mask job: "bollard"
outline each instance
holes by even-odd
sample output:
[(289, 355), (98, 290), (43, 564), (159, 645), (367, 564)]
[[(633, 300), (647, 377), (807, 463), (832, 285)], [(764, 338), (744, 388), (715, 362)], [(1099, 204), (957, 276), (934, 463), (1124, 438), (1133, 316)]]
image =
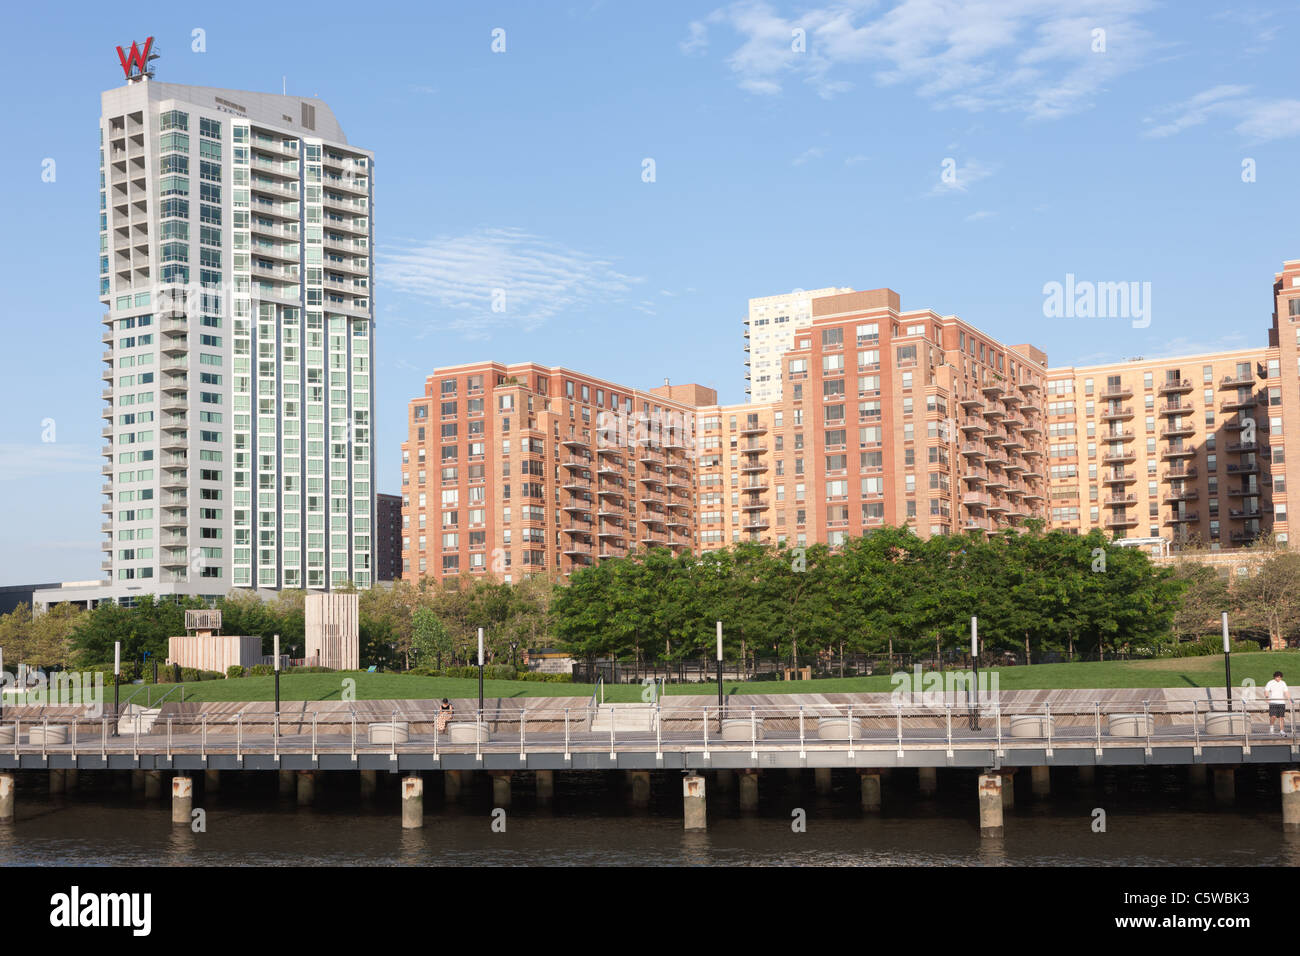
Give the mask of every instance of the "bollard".
[(443, 770), (444, 796), (447, 801), (455, 800), (460, 796), (463, 786), (462, 771), (458, 770)]
[(204, 779), (204, 787), (205, 795), (218, 793), (220, 789), (220, 777), (221, 771), (217, 769), (206, 769)]
[(297, 772), (297, 806), (310, 806), (314, 802), (315, 780), (315, 770), (303, 770)]
[(146, 770), (145, 775), (144, 787), (146, 800), (156, 800), (161, 798), (162, 779), (162, 775), (161, 771), (155, 770)]
[[(1281, 774), (1282, 806), (1283, 816), (1283, 831), (1288, 832), (1300, 832), (1300, 771), (1294, 770), (1284, 770)], [(0, 778), (0, 820), (4, 819), (3, 798), (3, 778)], [(12, 817), (12, 804), (9, 811)]]
[(704, 777), (696, 773), (692, 772), (683, 777), (684, 819), (684, 830), (707, 830), (706, 788)]
[(501, 808), (509, 808), (511, 804), (511, 787), (513, 775), (511, 771), (492, 771), (492, 777), (493, 797), (494, 807)]
[(815, 790), (817, 795), (822, 796), (826, 796), (830, 795), (832, 788), (832, 779), (831, 768), (827, 767), (816, 767), (814, 771)]
[(1231, 805), (1235, 799), (1235, 767), (1214, 767), (1213, 772), (1214, 798), (1216, 803), (1223, 805)]
[(296, 788), (296, 782), (295, 775), (293, 771), (282, 769), (278, 771), (278, 792), (280, 797), (288, 797), (294, 795)]
[(177, 825), (190, 825), (192, 817), (193, 791), (193, 783), (191, 777), (178, 775), (172, 779), (172, 824)]
[(12, 823), (15, 817), (15, 781), (12, 773), (0, 773), (0, 823)]
[(933, 796), (937, 791), (937, 768), (933, 767), (920, 767), (918, 770), (918, 787), (919, 791), (922, 796)]
[(1003, 811), (1005, 800), (1003, 793), (1007, 788), (1009, 775), (1001, 775), (996, 773), (980, 774), (978, 786), (980, 825), (981, 836), (988, 838), (1000, 838), (1003, 834)]
[(879, 812), (882, 805), (882, 774), (877, 770), (859, 770), (861, 790), (861, 803), (863, 811), (874, 812)]
[(377, 771), (373, 770), (360, 770), (360, 785), (361, 799), (364, 801), (369, 801), (374, 799), (377, 789)]
[(65, 792), (66, 784), (65, 770), (52, 769), (48, 771), (49, 794), (54, 795), (60, 795)]
[(627, 771), (630, 784), (629, 803), (634, 808), (643, 809), (649, 806), (651, 788), (649, 771), (643, 770)]
[(1031, 771), (1031, 792), (1035, 798), (1046, 798), (1050, 796), (1050, 768), (1046, 766), (1032, 766)]
[(536, 798), (538, 806), (550, 806), (554, 797), (554, 770), (537, 770), (536, 775)]
[(401, 825), (403, 829), (415, 829), (423, 827), (423, 779), (417, 775), (403, 777), (402, 784), (402, 812)]
[(747, 768), (739, 772), (739, 804), (742, 811), (749, 812), (758, 810), (759, 792), (759, 770)]

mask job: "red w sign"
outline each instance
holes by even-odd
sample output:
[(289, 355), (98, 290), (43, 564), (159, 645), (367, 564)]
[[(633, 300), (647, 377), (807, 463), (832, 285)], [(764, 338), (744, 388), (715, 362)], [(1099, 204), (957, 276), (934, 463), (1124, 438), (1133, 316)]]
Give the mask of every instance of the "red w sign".
[(120, 45), (116, 48), (125, 76), (129, 79), (132, 75), (133, 67), (139, 76), (148, 72), (148, 63), (150, 51), (154, 38), (149, 37), (145, 42), (142, 52), (134, 40), (131, 44), (129, 56)]

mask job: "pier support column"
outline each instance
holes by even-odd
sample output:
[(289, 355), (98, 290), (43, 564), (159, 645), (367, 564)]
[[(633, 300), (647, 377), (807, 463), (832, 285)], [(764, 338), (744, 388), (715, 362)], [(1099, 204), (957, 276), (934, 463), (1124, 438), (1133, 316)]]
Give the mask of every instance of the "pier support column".
[(1014, 809), (1015, 800), (1014, 771), (1009, 771), (1005, 770), (998, 773), (1001, 778), (1001, 787), (1000, 789), (1003, 809)]
[(461, 793), (463, 784), (462, 771), (458, 770), (443, 770), (444, 798), (448, 801), (453, 801), (459, 798)]
[(221, 771), (218, 769), (206, 769), (204, 773), (204, 790), (205, 794), (214, 794), (220, 792), (221, 780)]
[(742, 811), (754, 811), (758, 810), (759, 786), (759, 770), (746, 768), (739, 773), (739, 806)]
[(64, 770), (52, 769), (47, 771), (48, 775), (49, 791), (50, 795), (60, 795), (64, 793), (66, 788), (66, 778)]
[(870, 812), (879, 812), (882, 804), (882, 774), (876, 770), (860, 770), (861, 800), (862, 810)]
[(12, 773), (0, 773), (0, 824), (13, 822), (15, 815), (15, 780)]
[(642, 809), (649, 807), (651, 789), (650, 772), (643, 770), (627, 771), (630, 784), (629, 802), (633, 808)]
[(1188, 779), (1189, 787), (1195, 791), (1202, 791), (1206, 788), (1207, 782), (1207, 768), (1205, 764), (1201, 764), (1193, 763), (1188, 766)]
[(282, 769), (278, 771), (278, 792), (281, 797), (288, 797), (294, 794), (296, 789), (296, 779), (293, 771)]
[(814, 769), (815, 789), (818, 796), (826, 796), (830, 795), (832, 788), (832, 779), (831, 768), (827, 767), (818, 767)]
[(1051, 789), (1050, 768), (1045, 766), (1031, 766), (1031, 788), (1034, 798), (1046, 798), (1050, 796)]
[(137, 769), (129, 771), (131, 779), (131, 792), (139, 794), (143, 794), (146, 788), (145, 771)]
[(931, 767), (922, 767), (918, 769), (918, 783), (919, 791), (922, 796), (933, 796), (937, 791), (937, 768)]
[(1232, 805), (1235, 800), (1235, 767), (1214, 767), (1213, 774), (1214, 798), (1216, 803), (1223, 805)]
[(554, 798), (554, 770), (537, 770), (536, 775), (536, 798), (538, 806), (550, 806)]
[(692, 772), (683, 778), (684, 820), (684, 830), (707, 830), (706, 786), (704, 777), (696, 773)]
[(297, 772), (297, 805), (302, 806), (310, 806), (314, 802), (315, 784), (315, 770), (303, 770)]
[(375, 797), (377, 790), (377, 771), (373, 770), (360, 770), (360, 793), (362, 801), (372, 801)]
[[(1283, 770), (1281, 776), (1283, 831), (1288, 832), (1300, 832), (1300, 771), (1292, 770)], [(0, 822), (4, 819), (3, 777), (0, 775)], [(12, 804), (9, 812), (12, 817)]]
[(998, 838), (1003, 835), (1003, 811), (1005, 803), (1004, 793), (1011, 779), (1009, 775), (989, 773), (980, 775), (978, 786), (980, 825), (981, 837)]
[(65, 770), (65, 789), (69, 791), (75, 791), (78, 786), (78, 769), (74, 767)]
[(511, 804), (511, 797), (512, 771), (492, 771), (493, 798), (494, 806), (500, 808), (509, 808)]
[(157, 770), (146, 770), (144, 773), (144, 795), (147, 800), (157, 800), (161, 798), (162, 786), (162, 772)]
[(1078, 784), (1083, 787), (1094, 787), (1096, 781), (1095, 766), (1091, 765), (1082, 765), (1077, 768), (1078, 774)]
[(402, 778), (402, 808), (401, 825), (403, 829), (415, 829), (423, 827), (423, 778), (417, 775), (413, 775)]
[(191, 777), (178, 775), (172, 779), (172, 824), (177, 825), (190, 825), (192, 816), (193, 796), (193, 782)]

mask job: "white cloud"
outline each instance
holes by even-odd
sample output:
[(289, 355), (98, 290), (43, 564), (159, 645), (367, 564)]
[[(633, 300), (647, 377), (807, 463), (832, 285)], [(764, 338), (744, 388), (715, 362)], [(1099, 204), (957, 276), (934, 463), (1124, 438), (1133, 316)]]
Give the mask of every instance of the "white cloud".
[[(377, 270), (379, 281), (392, 291), (430, 302), (438, 314), (428, 321), (429, 331), (449, 329), (472, 335), (483, 335), (498, 327), (535, 328), (557, 315), (596, 303), (616, 302), (643, 279), (614, 270), (611, 260), (571, 248), (560, 242), (512, 228), (483, 228), (467, 235), (403, 241), (378, 251)], [(493, 311), (495, 289), (504, 291), (504, 311)]]
[(972, 185), (993, 175), (999, 167), (984, 163), (976, 159), (971, 159), (964, 165), (953, 166), (955, 175), (948, 181), (941, 175), (926, 195), (930, 197), (943, 196), (966, 193)]
[[(959, 3), (954, 0), (904, 0), (886, 9), (874, 0), (836, 0), (786, 18), (764, 0), (738, 0), (691, 24), (690, 53), (704, 49), (711, 26), (727, 27), (741, 42), (726, 59), (742, 90), (765, 95), (780, 93), (791, 78), (809, 84), (821, 96), (830, 97), (853, 88), (855, 82), (840, 75), (851, 70), (881, 86), (908, 85), (938, 108), (1017, 111), (1043, 120), (1087, 109), (1111, 81), (1148, 63), (1152, 53), (1166, 45), (1141, 26), (1136, 18), (1152, 6), (1150, 0), (1005, 0), (991, 3)], [(806, 32), (806, 52), (792, 49), (792, 31), (798, 27)], [(1105, 29), (1106, 52), (1093, 52), (1093, 29)]]
[(964, 217), (964, 221), (969, 222), (974, 222), (993, 217), (997, 214), (987, 210), (979, 210)]
[(798, 156), (792, 161), (792, 165), (797, 166), (803, 165), (810, 160), (820, 158), (824, 155), (824, 150), (818, 147), (814, 147), (808, 149)]
[(1147, 138), (1165, 138), (1206, 123), (1212, 118), (1221, 117), (1233, 124), (1234, 132), (1250, 142), (1265, 142), (1300, 135), (1300, 99), (1264, 99), (1248, 97), (1251, 87), (1247, 85), (1222, 84), (1207, 89), (1185, 101), (1162, 110), (1162, 114), (1172, 117), (1145, 131)]
[(848, 157), (844, 160), (844, 165), (849, 166), (857, 165), (864, 162), (868, 161), (869, 157), (862, 154), (855, 154), (855, 155)]

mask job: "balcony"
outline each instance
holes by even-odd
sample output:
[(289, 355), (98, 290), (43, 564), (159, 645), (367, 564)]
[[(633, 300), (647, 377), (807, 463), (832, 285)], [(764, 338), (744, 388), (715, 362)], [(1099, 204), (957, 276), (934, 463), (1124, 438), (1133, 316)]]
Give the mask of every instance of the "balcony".
[(1167, 403), (1159, 405), (1158, 414), (1162, 416), (1179, 415), (1190, 415), (1195, 414), (1195, 408), (1190, 405)]
[(1248, 371), (1245, 372), (1239, 371), (1231, 375), (1224, 376), (1218, 383), (1218, 389), (1241, 388), (1253, 388), (1255, 383), (1253, 374)]
[(591, 488), (591, 480), (575, 476), (571, 476), (562, 480), (561, 487), (569, 491), (580, 490), (586, 490)]
[(962, 446), (961, 453), (974, 458), (984, 458), (986, 454), (985, 449), (978, 445), (967, 443)]
[(1176, 512), (1166, 518), (1164, 524), (1175, 524), (1195, 522), (1199, 520), (1199, 512)]
[(1135, 472), (1118, 472), (1105, 475), (1102, 480), (1103, 484), (1116, 485), (1121, 485), (1133, 483), (1139, 480), (1139, 475)]
[(742, 521), (742, 530), (752, 532), (761, 531), (770, 527), (769, 520), (761, 515), (755, 515)]
[(1104, 421), (1118, 421), (1132, 419), (1134, 415), (1134, 411), (1132, 406), (1124, 406), (1122, 407), (1110, 407), (1103, 409), (1100, 413), (1100, 418)]
[(592, 463), (591, 457), (577, 456), (570, 456), (563, 460), (562, 464), (566, 468), (572, 470), (590, 470)]
[(1167, 379), (1157, 387), (1157, 393), (1161, 396), (1190, 393), (1196, 387), (1193, 381), (1185, 379)]
[(751, 436), (764, 434), (768, 431), (767, 426), (759, 422), (747, 422), (740, 430), (741, 436)]
[(982, 412), (983, 416), (991, 422), (996, 422), (1004, 418), (1006, 414), (1004, 410), (995, 405), (989, 404)]
[(1263, 514), (1266, 509), (1256, 506), (1254, 507), (1246, 507), (1239, 509), (1230, 509), (1228, 513), (1231, 520), (1258, 520)]
[(1125, 495), (1115, 495), (1107, 497), (1103, 499), (1103, 505), (1107, 507), (1125, 507), (1136, 504), (1137, 499), (1136, 495), (1131, 494)]
[(1255, 442), (1235, 442), (1229, 443), (1224, 447), (1228, 453), (1268, 453), (1271, 447), (1266, 443), (1257, 441)]
[(970, 433), (981, 433), (987, 431), (987, 427), (983, 421), (977, 418), (967, 418), (958, 426), (964, 431)]
[(750, 460), (741, 464), (740, 471), (746, 474), (756, 474), (768, 471), (768, 464), (761, 460)]
[(961, 496), (961, 504), (968, 507), (973, 507), (986, 508), (990, 500), (989, 495), (979, 492), (967, 492)]
[(1003, 384), (994, 382), (986, 385), (981, 388), (981, 392), (988, 398), (993, 400), (997, 400), (1001, 398), (1005, 392)]
[(1192, 447), (1173, 447), (1164, 449), (1161, 453), (1162, 460), (1184, 459), (1194, 457), (1196, 453), (1196, 449)]
[(981, 400), (973, 397), (958, 398), (958, 404), (969, 410), (982, 411), (985, 403)]
[(1189, 437), (1195, 434), (1196, 430), (1195, 426), (1189, 423), (1181, 423), (1183, 424), (1172, 425), (1159, 431), (1159, 436), (1162, 440), (1166, 440), (1183, 437)]
[(1163, 496), (1162, 501), (1165, 504), (1173, 504), (1190, 501), (1196, 501), (1199, 497), (1199, 491), (1193, 488), (1180, 491), (1172, 491), (1168, 492)]
[(990, 472), (985, 484), (985, 488), (990, 491), (998, 491), (1008, 487), (1008, 483), (1006, 477), (996, 472)]
[(575, 448), (590, 449), (589, 439), (570, 436), (561, 440), (561, 444), (570, 449)]
[(1240, 396), (1234, 399), (1225, 400), (1220, 406), (1220, 411), (1225, 413), (1233, 411), (1244, 410), (1253, 408), (1259, 405), (1260, 401), (1258, 396), (1252, 394), (1248, 396)]
[(769, 484), (766, 479), (758, 478), (739, 485), (740, 491), (751, 492), (760, 492), (768, 490)]
[(1134, 393), (1132, 387), (1123, 384), (1115, 386), (1109, 386), (1099, 392), (1099, 396), (1102, 400), (1109, 401), (1120, 401), (1132, 398)]
[(1198, 469), (1194, 467), (1189, 467), (1185, 468), (1175, 468), (1167, 470), (1161, 473), (1161, 481), (1171, 481), (1183, 479), (1195, 479), (1198, 475)]
[(1227, 472), (1231, 474), (1258, 474), (1261, 470), (1259, 462), (1245, 462), (1238, 464), (1228, 464), (1226, 467)]
[(1133, 516), (1119, 515), (1114, 515), (1106, 519), (1104, 523), (1107, 528), (1132, 528), (1137, 526), (1139, 522), (1138, 518)]
[(972, 483), (981, 483), (985, 481), (987, 476), (986, 472), (982, 469), (976, 468), (972, 468), (960, 476), (962, 479)]

